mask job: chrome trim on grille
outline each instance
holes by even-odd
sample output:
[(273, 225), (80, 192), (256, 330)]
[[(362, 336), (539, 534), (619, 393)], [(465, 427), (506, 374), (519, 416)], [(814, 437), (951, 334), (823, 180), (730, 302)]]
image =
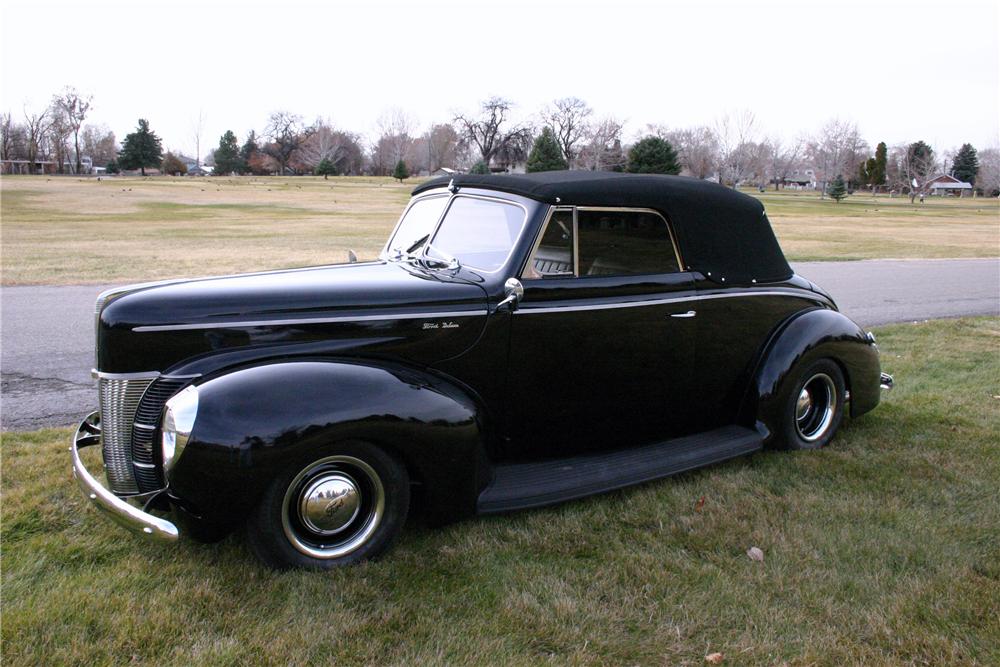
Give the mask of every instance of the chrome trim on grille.
[(160, 373), (128, 374), (119, 377), (113, 374), (98, 373), (101, 426), (101, 443), (105, 469), (109, 485), (112, 491), (118, 494), (134, 494), (139, 492), (132, 465), (132, 430), (136, 412), (143, 394)]

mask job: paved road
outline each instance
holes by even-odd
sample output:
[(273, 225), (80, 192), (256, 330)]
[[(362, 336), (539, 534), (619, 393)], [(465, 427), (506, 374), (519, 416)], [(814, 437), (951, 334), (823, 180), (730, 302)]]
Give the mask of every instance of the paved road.
[[(96, 392), (88, 371), (93, 367), (93, 303), (102, 286), (73, 286), (65, 287), (11, 287), (2, 289), (2, 319), (0, 331), (2, 378), (2, 400), (0, 418), (3, 430), (29, 430), (46, 426), (69, 426), (96, 406)], [(967, 315), (1000, 314), (1000, 259), (975, 260), (892, 260), (803, 263), (793, 266), (798, 273), (824, 287), (833, 295), (842, 311), (865, 327), (888, 323)]]

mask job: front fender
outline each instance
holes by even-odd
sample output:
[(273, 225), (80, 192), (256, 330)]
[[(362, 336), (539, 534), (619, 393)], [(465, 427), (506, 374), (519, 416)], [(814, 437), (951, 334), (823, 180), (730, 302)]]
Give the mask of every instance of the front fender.
[(829, 358), (835, 361), (844, 373), (846, 385), (851, 395), (850, 408), (852, 417), (856, 417), (876, 407), (880, 399), (880, 366), (877, 348), (858, 325), (838, 311), (829, 309), (814, 309), (799, 313), (788, 320), (775, 332), (762, 355), (745, 399), (742, 412), (752, 424), (753, 416), (765, 427), (767, 440), (780, 424), (782, 400), (789, 385), (797, 380), (795, 370), (820, 358)]
[(281, 469), (305, 458), (323, 446), (346, 440), (364, 440), (391, 450), (405, 462), (414, 480), (424, 483), (430, 512), (461, 517), (474, 512), (475, 500), (490, 474), (483, 443), (484, 416), (471, 397), (457, 386), (441, 378), (399, 366), (350, 361), (300, 360), (270, 363), (228, 372), (199, 384), (199, 409), (191, 437), (170, 475), (171, 497), (187, 517), (212, 525), (230, 525), (243, 519)]

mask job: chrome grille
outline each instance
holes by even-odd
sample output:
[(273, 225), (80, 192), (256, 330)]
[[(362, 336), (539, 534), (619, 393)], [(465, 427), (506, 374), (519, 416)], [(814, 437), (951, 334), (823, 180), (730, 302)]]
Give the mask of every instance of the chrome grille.
[(154, 376), (123, 379), (109, 378), (103, 377), (99, 379), (99, 396), (102, 431), (102, 448), (105, 468), (109, 485), (112, 491), (119, 494), (138, 493), (138, 488), (133, 471), (132, 460), (132, 431), (136, 413), (141, 399), (148, 386), (154, 380)]
[(154, 442), (164, 405), (169, 398), (190, 381), (191, 377), (174, 378), (160, 377), (150, 385), (142, 397), (135, 416), (132, 434), (132, 454), (137, 484), (140, 492), (144, 493), (160, 489), (164, 486), (162, 468), (154, 451)]

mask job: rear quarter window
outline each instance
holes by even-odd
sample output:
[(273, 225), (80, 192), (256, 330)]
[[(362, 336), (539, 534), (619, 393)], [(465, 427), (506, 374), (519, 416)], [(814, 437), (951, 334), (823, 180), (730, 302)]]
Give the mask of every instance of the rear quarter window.
[(578, 209), (579, 276), (597, 276), (670, 273), (681, 271), (666, 220), (656, 212), (617, 210), (598, 210)]

